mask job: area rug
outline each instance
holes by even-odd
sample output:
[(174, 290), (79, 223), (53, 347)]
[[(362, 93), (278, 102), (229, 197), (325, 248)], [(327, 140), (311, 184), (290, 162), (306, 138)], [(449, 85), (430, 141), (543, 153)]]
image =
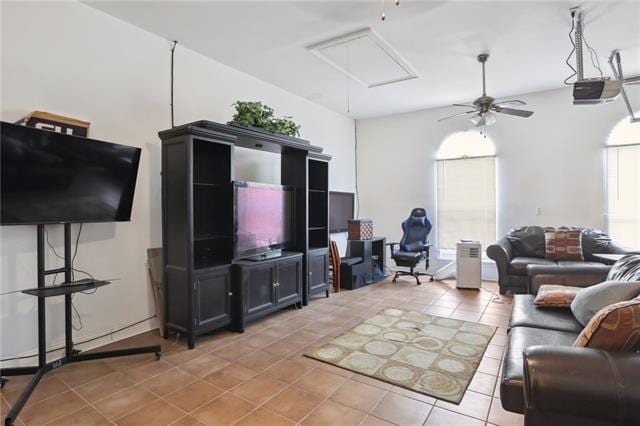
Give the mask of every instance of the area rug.
[(371, 377), (439, 399), (459, 404), (496, 329), (492, 326), (394, 308), (387, 308), (338, 337), (305, 355), (311, 358)]

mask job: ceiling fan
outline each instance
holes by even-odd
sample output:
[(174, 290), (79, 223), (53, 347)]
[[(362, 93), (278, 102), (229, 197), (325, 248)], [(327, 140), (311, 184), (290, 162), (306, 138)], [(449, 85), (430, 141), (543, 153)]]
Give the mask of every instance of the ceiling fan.
[(526, 103), (520, 100), (508, 100), (496, 102), (496, 99), (486, 94), (485, 73), (485, 64), (490, 54), (480, 54), (476, 57), (482, 65), (482, 82), (483, 90), (482, 95), (471, 103), (461, 104), (453, 104), (453, 106), (472, 108), (471, 110), (439, 119), (438, 122), (461, 116), (465, 116), (470, 114), (474, 114), (470, 119), (473, 124), (477, 127), (488, 126), (496, 122), (496, 118), (495, 113), (499, 113), (517, 116), (526, 118), (530, 117), (533, 113), (532, 111), (504, 107), (510, 105), (526, 105)]

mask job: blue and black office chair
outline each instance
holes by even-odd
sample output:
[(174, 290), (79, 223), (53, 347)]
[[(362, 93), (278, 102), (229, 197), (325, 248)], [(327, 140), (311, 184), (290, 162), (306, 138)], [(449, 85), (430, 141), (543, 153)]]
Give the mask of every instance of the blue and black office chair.
[(426, 260), (425, 271), (429, 266), (429, 248), (431, 245), (428, 240), (428, 236), (432, 228), (431, 222), (427, 216), (426, 210), (422, 208), (414, 208), (408, 218), (402, 222), (403, 237), (399, 243), (389, 243), (392, 258), (398, 267), (405, 267), (411, 269), (408, 271), (397, 270), (392, 281), (395, 283), (398, 276), (414, 276), (419, 286), (421, 284), (419, 276), (429, 276), (432, 282), (434, 279), (433, 275), (428, 273), (415, 271), (415, 269), (421, 261)]

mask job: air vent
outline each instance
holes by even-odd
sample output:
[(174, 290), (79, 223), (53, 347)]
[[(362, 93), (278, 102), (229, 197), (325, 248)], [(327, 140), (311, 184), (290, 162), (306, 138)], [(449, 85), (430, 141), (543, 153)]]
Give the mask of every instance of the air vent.
[(389, 44), (370, 28), (366, 28), (311, 45), (307, 49), (312, 53), (362, 85), (369, 88), (377, 87), (417, 78), (417, 73)]

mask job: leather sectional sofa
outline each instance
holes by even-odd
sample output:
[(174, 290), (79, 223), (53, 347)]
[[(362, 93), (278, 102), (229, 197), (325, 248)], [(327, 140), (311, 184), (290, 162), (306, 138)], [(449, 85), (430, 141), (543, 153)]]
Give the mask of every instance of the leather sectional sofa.
[[(500, 394), (503, 408), (509, 411), (525, 414), (525, 425), (640, 425), (640, 352), (611, 352), (590, 348), (572, 347), (583, 327), (574, 317), (570, 308), (538, 308), (533, 304), (534, 294), (514, 296), (507, 343), (500, 380)], [(640, 281), (640, 255), (631, 255), (617, 262), (603, 279), (619, 281)]]
[(517, 294), (529, 293), (529, 271), (535, 265), (534, 272), (540, 275), (549, 270), (554, 279), (554, 283), (575, 286), (580, 286), (601, 282), (603, 277), (608, 273), (610, 267), (600, 262), (593, 254), (600, 253), (625, 254), (634, 252), (615, 242), (604, 232), (594, 229), (582, 229), (582, 245), (585, 261), (557, 261), (545, 259), (545, 245), (544, 228), (539, 226), (528, 226), (511, 231), (505, 236), (488, 247), (486, 251), (488, 256), (496, 262), (500, 294), (512, 293)]

